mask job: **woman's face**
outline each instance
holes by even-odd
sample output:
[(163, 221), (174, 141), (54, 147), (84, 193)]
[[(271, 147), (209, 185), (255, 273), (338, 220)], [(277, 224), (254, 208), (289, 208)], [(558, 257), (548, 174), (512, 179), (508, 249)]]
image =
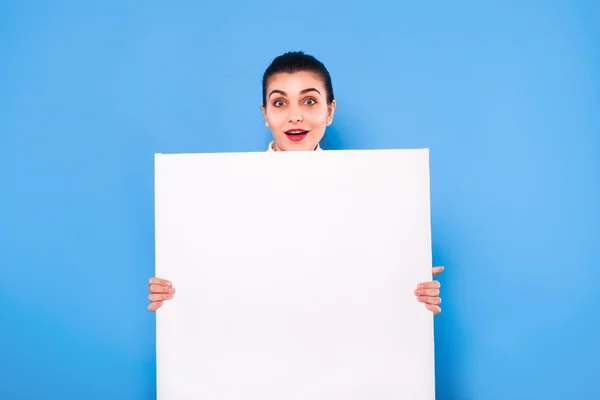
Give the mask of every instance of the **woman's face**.
[(291, 74), (287, 73), (274, 74), (268, 81), (266, 95), (266, 105), (262, 107), (266, 124), (271, 130), (274, 140), (274, 151), (310, 151), (315, 150), (324, 135), (326, 127), (332, 122), (335, 109), (335, 100), (331, 105), (327, 105), (327, 94), (321, 78), (312, 72), (302, 71)]

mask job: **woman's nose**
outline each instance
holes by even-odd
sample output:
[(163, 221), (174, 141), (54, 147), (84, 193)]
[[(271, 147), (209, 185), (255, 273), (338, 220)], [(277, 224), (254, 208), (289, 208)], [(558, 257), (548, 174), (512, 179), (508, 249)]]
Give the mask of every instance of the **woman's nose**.
[(303, 116), (299, 109), (292, 109), (289, 114), (288, 117), (289, 121), (292, 122), (302, 122), (303, 120)]

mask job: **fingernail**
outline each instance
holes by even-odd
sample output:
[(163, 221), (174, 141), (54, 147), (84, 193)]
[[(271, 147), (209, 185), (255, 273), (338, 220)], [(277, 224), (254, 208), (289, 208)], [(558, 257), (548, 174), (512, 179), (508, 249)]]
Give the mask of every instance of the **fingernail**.
[(415, 289), (415, 294), (417, 295), (421, 295), (422, 293), (422, 291), (417, 289), (416, 291)]
[(423, 284), (420, 284), (416, 287), (421, 288), (425, 287), (424, 286)]
[(174, 289), (173, 288), (169, 288), (168, 291), (169, 293), (173, 293), (174, 291)]
[(167, 294), (166, 298), (167, 296), (167, 298), (171, 298), (174, 296), (171, 294)]

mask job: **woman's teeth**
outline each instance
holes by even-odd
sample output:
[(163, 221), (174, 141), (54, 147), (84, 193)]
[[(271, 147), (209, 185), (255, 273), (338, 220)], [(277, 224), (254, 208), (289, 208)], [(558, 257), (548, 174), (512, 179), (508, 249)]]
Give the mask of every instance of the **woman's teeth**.
[(309, 131), (299, 130), (297, 131), (289, 131), (285, 133), (288, 135), (300, 135), (305, 134)]

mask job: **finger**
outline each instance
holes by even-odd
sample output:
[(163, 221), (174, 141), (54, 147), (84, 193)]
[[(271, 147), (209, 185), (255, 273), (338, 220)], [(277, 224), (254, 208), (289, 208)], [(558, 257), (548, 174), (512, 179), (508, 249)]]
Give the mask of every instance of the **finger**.
[(153, 294), (160, 293), (175, 293), (175, 289), (173, 287), (169, 287), (160, 285), (150, 285), (149, 289), (150, 293), (155, 293)]
[(439, 281), (428, 281), (430, 282), (426, 282), (420, 283), (417, 287), (417, 289), (438, 289), (442, 286), (441, 285)]
[(439, 296), (440, 294), (440, 289), (416, 289), (414, 293), (418, 296)]
[(441, 273), (444, 269), (444, 267), (442, 266), (439, 266), (432, 268), (432, 275), (435, 276)]
[(149, 304), (148, 309), (150, 311), (154, 312), (163, 305), (163, 302), (161, 301), (157, 302), (153, 302)]
[(435, 305), (441, 304), (442, 300), (440, 297), (422, 296), (418, 296), (417, 299), (420, 302), (428, 304)]
[(153, 277), (149, 279), (149, 285), (155, 285), (172, 286), (172, 284), (170, 281), (163, 279), (155, 277)]
[(150, 294), (148, 298), (150, 302), (154, 302), (168, 300), (173, 298), (173, 294)]
[(441, 308), (439, 306), (426, 304), (427, 305), (425, 305), (427, 309), (434, 313), (434, 315), (441, 313)]

